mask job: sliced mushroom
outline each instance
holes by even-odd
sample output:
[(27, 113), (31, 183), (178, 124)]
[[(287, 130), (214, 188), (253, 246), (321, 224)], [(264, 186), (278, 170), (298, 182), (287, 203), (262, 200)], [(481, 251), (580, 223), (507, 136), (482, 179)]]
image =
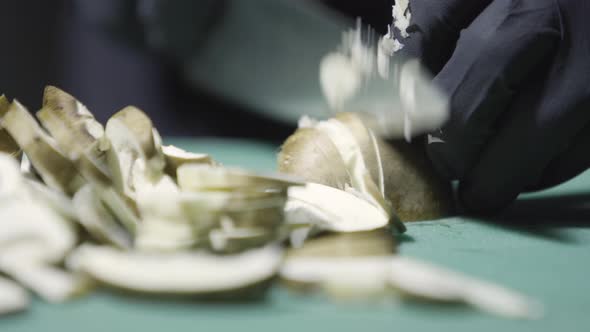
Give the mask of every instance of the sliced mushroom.
[(390, 200), (397, 215), (403, 221), (434, 219), (442, 217), (450, 213), (452, 205), (452, 197), (450, 183), (435, 173), (434, 169), (426, 154), (421, 142), (409, 143), (403, 140), (398, 140), (385, 142), (366, 126), (362, 117), (354, 113), (339, 113), (336, 118), (348, 127), (360, 145), (362, 153), (373, 179), (377, 183), (382, 183), (385, 197)]
[(29, 295), (25, 289), (16, 283), (8, 279), (0, 277), (0, 316), (26, 310), (29, 305), (30, 301)]
[(327, 186), (313, 183), (309, 183), (303, 187), (294, 187), (289, 189), (289, 198), (285, 207), (285, 214), (286, 222), (291, 224), (308, 225), (313, 225), (322, 230), (338, 232), (351, 232), (368, 231), (386, 227), (389, 223), (390, 217), (382, 210), (370, 203), (350, 193)]
[(11, 135), (26, 154), (34, 167), (46, 184), (50, 187), (70, 195), (73, 195), (85, 182), (77, 170), (74, 164), (65, 156), (61, 153), (53, 139), (44, 132), (36, 121), (29, 113), (16, 99), (11, 105), (2, 119), (1, 124)]
[(26, 287), (30, 289), (47, 302), (57, 303), (66, 301), (76, 297), (89, 290), (92, 284), (88, 279), (80, 275), (74, 274), (48, 265), (25, 262), (11, 262), (9, 265), (4, 262), (0, 262), (0, 270), (13, 278)]
[(310, 182), (318, 183), (344, 190), (347, 184), (351, 183), (350, 175), (337, 149), (334, 144), (326, 134), (314, 128), (300, 128), (285, 141), (278, 156), (278, 168), (280, 172), (299, 176)]
[(35, 180), (25, 178), (24, 181), (32, 196), (37, 200), (43, 201), (45, 203), (54, 210), (63, 216), (71, 220), (73, 220), (77, 218), (72, 199), (61, 192), (54, 190)]
[(107, 160), (113, 179), (116, 188), (132, 198), (134, 190), (132, 186), (133, 179), (131, 178), (135, 161), (139, 159), (143, 160), (145, 166), (144, 175), (150, 180), (157, 180), (163, 173), (165, 165), (164, 157), (159, 144), (159, 136), (155, 135), (151, 121), (144, 112), (133, 106), (128, 106), (111, 117), (107, 123), (105, 133), (110, 145), (107, 155)]
[[(350, 128), (337, 119), (333, 119), (318, 122), (305, 117), (300, 120), (300, 125), (308, 134), (310, 128), (323, 133), (331, 142), (336, 151), (331, 153), (341, 156), (330, 161), (323, 154), (302, 156), (291, 154), (291, 159), (300, 158), (304, 160), (319, 160), (311, 163), (316, 164), (323, 161), (336, 170), (332, 174), (340, 174), (340, 185), (335, 187), (351, 192), (383, 210), (384, 213), (390, 216), (397, 230), (402, 232), (406, 229), (398, 220), (389, 201), (385, 196), (383, 174), (377, 179), (372, 178), (369, 166), (363, 155), (363, 147), (357, 139)], [(288, 171), (308, 179), (314, 179), (322, 175), (314, 174), (315, 169), (309, 169), (301, 162), (300, 169), (292, 168)], [(373, 153), (374, 159), (380, 162), (377, 154)], [(329, 181), (319, 181), (322, 183), (335, 182), (333, 179)], [(285, 160), (279, 160), (279, 164), (284, 164)], [(285, 144), (282, 149), (290, 149)]]
[(203, 252), (179, 252), (167, 254), (144, 253), (138, 252), (123, 252), (107, 247), (84, 245), (75, 251), (70, 258), (68, 265), (75, 269), (86, 273), (96, 280), (114, 287), (142, 293), (157, 294), (197, 295), (236, 291), (245, 288), (259, 284), (272, 278), (278, 270), (282, 259), (282, 252), (280, 248), (272, 246), (252, 250), (236, 255), (219, 256)]
[(388, 278), (390, 256), (346, 257), (303, 257), (293, 256), (287, 258), (280, 271), (280, 278), (290, 286), (297, 289), (306, 290), (320, 289), (337, 299), (348, 298), (380, 298), (389, 295)]
[[(281, 277), (289, 287), (303, 290), (321, 288), (337, 298), (356, 297), (372, 297), (376, 295), (380, 297), (389, 294), (386, 281), (387, 259), (395, 250), (395, 246), (391, 232), (383, 229), (366, 232), (326, 234), (306, 241), (302, 247), (288, 250), (285, 264), (281, 272)], [(318, 269), (315, 273), (308, 270)]]
[(199, 164), (184, 164), (179, 167), (177, 171), (177, 180), (181, 189), (187, 191), (197, 191), (218, 190), (225, 191), (241, 189), (247, 189), (252, 191), (259, 190), (283, 190), (291, 186), (296, 186), (304, 184), (299, 179), (285, 175), (279, 174), (259, 174), (236, 168), (217, 167)]
[[(8, 153), (9, 155), (15, 156), (19, 153), (20, 149), (18, 145), (6, 130), (4, 130), (0, 125), (0, 152)], [(10, 106), (10, 104), (7, 99), (4, 95), (0, 95), (0, 120), (8, 110)]]
[(132, 239), (130, 234), (118, 223), (110, 212), (106, 209), (97, 193), (92, 185), (88, 184), (83, 187), (74, 195), (73, 202), (78, 220), (90, 235), (103, 243), (107, 243), (123, 249), (127, 249), (132, 247)]
[(391, 286), (406, 295), (416, 298), (433, 301), (452, 302), (462, 302), (489, 313), (510, 318), (536, 318), (542, 316), (542, 309), (541, 305), (525, 296), (507, 288), (460, 274), (443, 268), (405, 257), (397, 256), (390, 260), (389, 282)]
[(102, 139), (104, 135), (104, 128), (94, 117), (86, 107), (71, 95), (53, 86), (47, 86), (44, 91), (43, 108), (36, 113), (37, 117), (42, 124), (49, 132), (56, 141), (62, 151), (67, 154), (84, 152), (97, 141)]
[(172, 145), (164, 146), (163, 145), (162, 149), (166, 162), (165, 172), (170, 176), (175, 178), (176, 176), (178, 167), (184, 164), (199, 164), (216, 165), (212, 158), (207, 154), (189, 152), (177, 147)]

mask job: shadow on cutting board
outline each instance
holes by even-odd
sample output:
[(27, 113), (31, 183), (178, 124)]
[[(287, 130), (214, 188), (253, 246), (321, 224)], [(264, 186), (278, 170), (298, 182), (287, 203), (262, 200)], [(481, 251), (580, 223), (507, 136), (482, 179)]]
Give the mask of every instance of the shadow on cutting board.
[(573, 193), (571, 194), (563, 194), (558, 196), (540, 197), (520, 199), (499, 216), (483, 218), (478, 219), (485, 223), (492, 224), (504, 228), (524, 233), (554, 241), (566, 243), (577, 243), (576, 238), (572, 236), (572, 233), (565, 230), (567, 228), (586, 228), (590, 227), (590, 193)]

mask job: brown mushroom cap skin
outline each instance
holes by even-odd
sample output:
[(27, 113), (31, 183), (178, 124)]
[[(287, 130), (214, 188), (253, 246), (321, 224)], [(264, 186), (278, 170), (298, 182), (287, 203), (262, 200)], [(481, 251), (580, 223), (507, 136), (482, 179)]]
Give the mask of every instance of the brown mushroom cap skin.
[[(387, 141), (375, 136), (383, 167), (385, 195), (391, 202), (395, 212), (402, 221), (411, 221), (437, 219), (450, 214), (452, 210), (452, 193), (450, 183), (436, 174), (426, 154), (423, 146), (416, 140), (412, 144), (403, 140)], [(333, 142), (313, 128), (300, 128), (284, 143), (279, 158), (279, 171), (303, 177), (308, 181), (320, 183), (339, 188), (338, 183), (349, 183), (349, 178), (344, 168), (344, 163), (339, 164), (333, 160), (342, 160), (339, 156)], [(359, 144), (366, 164), (374, 182), (379, 184), (379, 168), (377, 154), (369, 131), (360, 117), (353, 113), (339, 113), (336, 118), (348, 127)], [(327, 158), (325, 153), (319, 152), (320, 149), (330, 153)]]
[(307, 181), (322, 184), (340, 189), (344, 189), (344, 185), (350, 182), (350, 177), (346, 170), (344, 163), (336, 147), (327, 135), (316, 129), (312, 128), (300, 128), (285, 141), (278, 156), (278, 164), (279, 172), (295, 175), (301, 177)]

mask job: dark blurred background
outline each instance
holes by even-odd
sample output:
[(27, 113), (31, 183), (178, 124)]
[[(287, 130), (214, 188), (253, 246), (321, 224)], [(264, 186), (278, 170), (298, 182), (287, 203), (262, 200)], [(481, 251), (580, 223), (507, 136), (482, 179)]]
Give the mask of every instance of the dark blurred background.
[[(33, 111), (40, 107), (43, 87), (48, 84), (55, 85), (74, 95), (85, 104), (101, 121), (105, 121), (111, 114), (127, 105), (135, 105), (146, 111), (164, 136), (220, 136), (254, 138), (280, 142), (294, 130), (294, 125), (269, 119), (243, 106), (232, 103), (185, 83), (169, 60), (157, 53), (125, 42), (116, 35), (108, 34), (94, 22), (112, 14), (116, 1), (40, 0), (1, 0), (0, 29), (2, 33), (2, 50), (0, 54), (0, 92), (12, 98), (17, 98)], [(391, 0), (321, 0), (322, 5), (349, 17), (359, 17), (382, 33), (391, 20)]]

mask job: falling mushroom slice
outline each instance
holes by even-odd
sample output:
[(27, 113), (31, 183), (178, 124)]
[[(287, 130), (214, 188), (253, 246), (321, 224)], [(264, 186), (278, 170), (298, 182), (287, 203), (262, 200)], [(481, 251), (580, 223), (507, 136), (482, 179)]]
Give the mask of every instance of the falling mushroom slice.
[(17, 312), (25, 310), (29, 305), (30, 300), (28, 294), (26, 290), (16, 283), (10, 280), (0, 277), (0, 316)]
[(389, 217), (380, 209), (368, 202), (350, 193), (323, 185), (313, 183), (309, 183), (302, 187), (293, 187), (289, 189), (289, 197), (285, 209), (285, 216), (287, 223), (307, 225), (314, 225), (323, 230), (339, 232), (351, 232), (368, 231), (386, 227), (389, 223)]
[[(0, 152), (8, 153), (13, 156), (16, 156), (20, 150), (19, 146), (17, 144), (14, 140), (8, 133), (7, 131), (0, 126)], [(10, 106), (10, 104), (4, 95), (0, 95), (0, 120), (8, 110)]]
[(107, 247), (84, 245), (75, 251), (68, 261), (68, 265), (87, 274), (97, 280), (114, 287), (142, 293), (157, 294), (196, 295), (235, 291), (259, 284), (272, 278), (278, 270), (282, 259), (282, 250), (278, 247), (272, 246), (251, 250), (240, 254), (227, 256), (219, 256), (202, 252), (179, 252), (167, 254), (142, 253), (138, 252), (123, 252)]
[(221, 190), (233, 190), (243, 188), (248, 188), (254, 190), (258, 188), (266, 189), (283, 190), (291, 186), (298, 186), (304, 184), (298, 179), (290, 176), (279, 174), (258, 174), (240, 169), (236, 168), (226, 168), (197, 164), (184, 164), (179, 167), (177, 171), (177, 179), (181, 190), (192, 191)]
[(208, 154), (195, 153), (189, 152), (172, 145), (163, 146), (162, 150), (166, 161), (166, 165), (165, 170), (169, 176), (176, 177), (178, 167), (184, 164), (201, 164), (214, 165), (216, 164)]
[(29, 113), (19, 102), (15, 100), (10, 107), (2, 119), (1, 124), (10, 134), (27, 155), (35, 169), (39, 174), (45, 183), (50, 187), (70, 195), (73, 195), (85, 182), (78, 172), (74, 164), (60, 152), (52, 138), (47, 135), (40, 127), (36, 121)]
[(77, 216), (79, 221), (84, 227), (94, 238), (124, 249), (132, 247), (132, 240), (130, 234), (115, 220), (113, 216), (104, 206), (96, 192), (91, 185), (87, 185), (82, 188), (74, 195), (73, 202)]
[(389, 280), (391, 286), (404, 294), (423, 299), (448, 302), (463, 302), (488, 313), (513, 318), (536, 318), (542, 314), (542, 307), (527, 297), (516, 292), (500, 286), (473, 278), (422, 262), (405, 257), (396, 256), (391, 259), (390, 264), (391, 270)]

